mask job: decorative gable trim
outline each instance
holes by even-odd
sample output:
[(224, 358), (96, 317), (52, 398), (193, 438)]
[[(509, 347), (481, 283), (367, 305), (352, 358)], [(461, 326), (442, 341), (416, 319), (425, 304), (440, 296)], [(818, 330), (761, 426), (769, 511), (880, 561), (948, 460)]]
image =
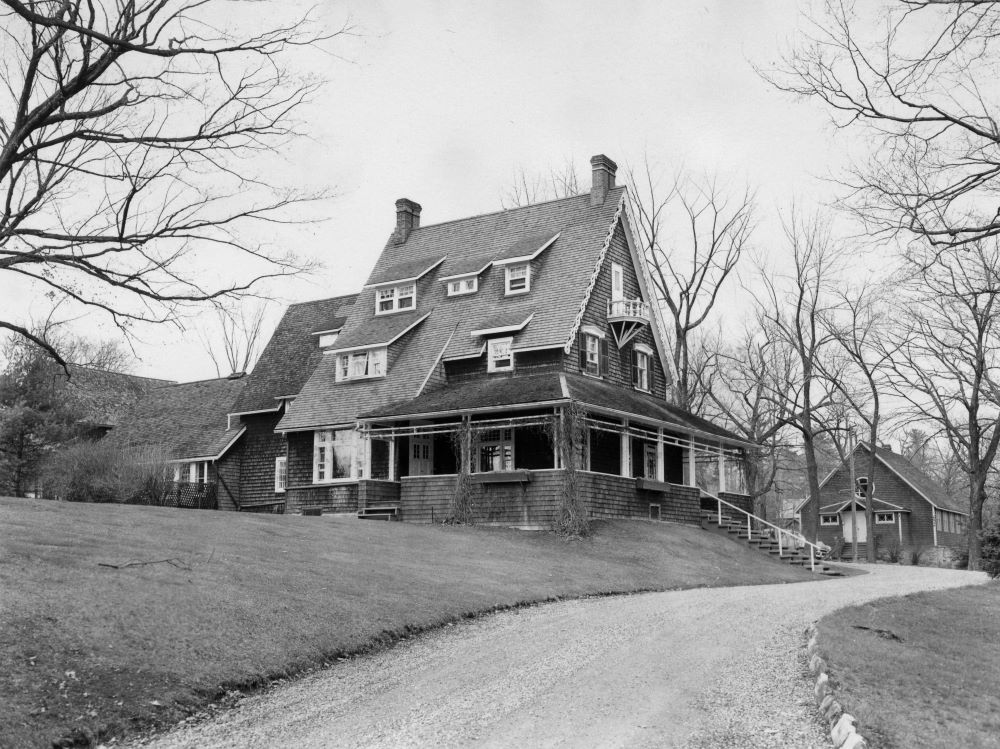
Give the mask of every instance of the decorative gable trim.
[(625, 209), (627, 192), (623, 192), (597, 260), (578, 312), (563, 348), (565, 354), (569, 354), (576, 339), (584, 315), (601, 270), (615, 231), (622, 214)]

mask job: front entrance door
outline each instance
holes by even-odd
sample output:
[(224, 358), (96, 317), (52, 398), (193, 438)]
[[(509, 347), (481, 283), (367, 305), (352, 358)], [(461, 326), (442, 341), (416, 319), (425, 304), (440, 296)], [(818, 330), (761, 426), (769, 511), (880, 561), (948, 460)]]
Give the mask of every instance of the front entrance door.
[[(846, 509), (841, 512), (844, 531), (844, 538), (846, 543), (853, 543), (853, 528), (852, 524), (853, 514), (851, 509)], [(859, 506), (857, 510), (857, 539), (859, 543), (863, 543), (867, 541), (867, 527), (864, 509)]]
[(410, 441), (411, 448), (410, 451), (409, 474), (413, 476), (431, 475), (433, 471), (433, 447), (432, 436), (428, 435), (411, 436)]

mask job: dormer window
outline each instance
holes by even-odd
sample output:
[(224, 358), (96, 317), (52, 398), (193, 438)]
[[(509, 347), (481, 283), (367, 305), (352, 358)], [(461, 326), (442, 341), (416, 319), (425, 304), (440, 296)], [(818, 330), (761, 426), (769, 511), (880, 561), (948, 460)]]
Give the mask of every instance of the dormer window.
[(511, 295), (525, 293), (530, 290), (530, 263), (522, 263), (520, 264), (510, 265), (506, 266), (505, 287), (505, 295)]
[(488, 343), (488, 372), (498, 372), (513, 371), (512, 337), (491, 339)]
[(386, 348), (376, 348), (363, 351), (341, 354), (338, 359), (336, 382), (370, 378), (384, 377), (386, 372)]
[(377, 289), (375, 314), (388, 314), (415, 308), (416, 292), (415, 284), (411, 283), (397, 286)]
[(468, 276), (468, 277), (448, 281), (447, 290), (447, 296), (456, 296), (474, 293), (478, 290), (478, 276)]
[(328, 348), (332, 346), (336, 343), (339, 333), (337, 332), (333, 332), (329, 333), (323, 333), (319, 335), (319, 348)]

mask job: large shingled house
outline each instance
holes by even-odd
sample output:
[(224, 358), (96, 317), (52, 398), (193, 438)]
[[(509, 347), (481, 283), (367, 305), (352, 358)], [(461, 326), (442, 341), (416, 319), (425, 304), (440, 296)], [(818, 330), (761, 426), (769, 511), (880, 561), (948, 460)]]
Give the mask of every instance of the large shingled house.
[(561, 447), (571, 430), (583, 435), (581, 451), (573, 457), (577, 488), (591, 517), (642, 517), (698, 522), (700, 501), (708, 491), (746, 508), (749, 500), (739, 492), (744, 443), (730, 431), (667, 404), (663, 338), (651, 306), (650, 285), (633, 233), (626, 188), (615, 184), (616, 164), (604, 155), (591, 159), (593, 180), (588, 194), (427, 226), (420, 225), (421, 206), (407, 198), (396, 201), (396, 226), (337, 338), (276, 425), (287, 438), (287, 510), (383, 514), (418, 523), (449, 518), (457, 488), (468, 492), (477, 521), (540, 528), (552, 526), (567, 472)]
[[(860, 553), (865, 551), (865, 544), (875, 541), (881, 551), (894, 543), (905, 549), (945, 547), (957, 550), (966, 548), (968, 509), (934, 480), (902, 456), (884, 447), (876, 447), (876, 470), (873, 478), (873, 528), (868, 527), (865, 511), (865, 498), (859, 491), (869, 479), (865, 474), (869, 463), (870, 447), (862, 441), (854, 449), (855, 483), (851, 483), (850, 456), (828, 474), (820, 484), (819, 503), (819, 541), (835, 547), (840, 540), (852, 545), (856, 533)], [(799, 514), (807, 512), (811, 500), (807, 498), (798, 507)]]

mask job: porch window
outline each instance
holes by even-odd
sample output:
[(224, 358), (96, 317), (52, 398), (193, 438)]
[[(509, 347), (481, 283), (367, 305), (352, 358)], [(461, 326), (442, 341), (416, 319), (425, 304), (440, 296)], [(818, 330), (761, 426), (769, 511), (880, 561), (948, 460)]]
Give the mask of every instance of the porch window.
[(512, 337), (506, 338), (499, 338), (490, 340), (488, 347), (488, 372), (513, 371)]
[(505, 295), (511, 295), (525, 293), (530, 290), (530, 267), (528, 263), (513, 265), (507, 265), (505, 271)]
[(287, 459), (284, 455), (275, 458), (275, 476), (274, 491), (277, 493), (285, 493), (287, 484)]
[(379, 289), (376, 292), (376, 314), (386, 314), (415, 308), (416, 289), (414, 283), (392, 287)]
[(637, 344), (633, 347), (632, 356), (632, 379), (633, 385), (636, 389), (648, 392), (650, 388), (649, 383), (650, 356), (651, 352), (648, 348), (641, 344)]
[(326, 483), (342, 479), (361, 478), (361, 467), (359, 463), (361, 445), (358, 433), (352, 429), (343, 429), (337, 430), (327, 429), (314, 432), (313, 483)]
[(839, 516), (836, 514), (824, 514), (820, 516), (820, 526), (839, 526)]
[(894, 524), (895, 521), (893, 513), (875, 513), (875, 524)]
[(513, 430), (508, 428), (483, 431), (480, 436), (479, 457), (479, 472), (510, 471), (514, 469), (514, 453)]
[(336, 378), (338, 382), (350, 380), (381, 377), (385, 376), (386, 370), (386, 348), (377, 348), (363, 351), (339, 355)]

